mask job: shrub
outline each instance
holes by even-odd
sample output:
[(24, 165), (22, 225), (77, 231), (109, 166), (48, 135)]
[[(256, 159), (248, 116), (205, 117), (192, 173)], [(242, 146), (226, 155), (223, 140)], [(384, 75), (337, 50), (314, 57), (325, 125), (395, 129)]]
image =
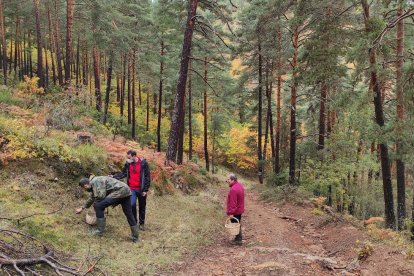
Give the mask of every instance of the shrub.
[(43, 95), (45, 92), (43, 88), (39, 88), (38, 85), (39, 78), (37, 77), (29, 78), (31, 77), (25, 76), (24, 75), (24, 80), (23, 82), (19, 84), (18, 88), (24, 93), (30, 95), (34, 95), (32, 94), (39, 95)]
[(99, 174), (103, 172), (107, 168), (108, 164), (108, 158), (107, 154), (95, 145), (83, 144), (74, 149), (74, 154), (77, 162), (81, 168), (84, 173), (90, 173)]
[(283, 172), (278, 174), (273, 173), (269, 175), (266, 179), (266, 184), (270, 186), (279, 186), (283, 185), (287, 183), (287, 173)]
[(365, 242), (361, 244), (358, 240), (357, 242), (357, 246), (358, 244), (359, 246), (357, 250), (358, 256), (358, 260), (365, 260), (370, 256), (372, 255), (373, 251), (373, 245), (368, 241)]
[(19, 99), (14, 97), (13, 96), (10, 90), (6, 89), (2, 89), (0, 92), (0, 103), (3, 103), (9, 105), (13, 105), (22, 106), (23, 102)]

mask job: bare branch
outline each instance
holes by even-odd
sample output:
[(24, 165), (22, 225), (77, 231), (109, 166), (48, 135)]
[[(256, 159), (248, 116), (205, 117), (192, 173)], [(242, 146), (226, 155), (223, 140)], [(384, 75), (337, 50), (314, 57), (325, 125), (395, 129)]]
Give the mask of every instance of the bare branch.
[(200, 73), (193, 69), (188, 69), (190, 70), (198, 75), (207, 85), (211, 88), (214, 93), (216, 97), (219, 97), (217, 92), (215, 90), (204, 78)]
[(414, 13), (413, 9), (409, 9), (409, 10), (405, 12), (400, 16), (395, 19), (395, 20), (388, 24), (387, 25), (381, 32), (373, 42), (373, 48), (374, 48), (381, 44), (383, 38), (388, 31), (396, 26), (398, 22), (414, 15)]
[[(207, 61), (207, 63), (218, 69), (222, 71), (223, 71), (225, 70), (211, 62)], [(193, 57), (189, 57), (190, 59), (199, 61), (206, 62), (205, 60)]]

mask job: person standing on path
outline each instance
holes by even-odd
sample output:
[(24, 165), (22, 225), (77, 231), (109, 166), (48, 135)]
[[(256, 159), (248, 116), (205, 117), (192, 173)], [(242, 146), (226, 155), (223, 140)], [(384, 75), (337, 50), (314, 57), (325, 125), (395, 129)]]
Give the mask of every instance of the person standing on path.
[(97, 219), (97, 230), (93, 232), (99, 236), (102, 236), (105, 230), (106, 223), (106, 219), (104, 215), (104, 210), (111, 205), (114, 206), (121, 204), (123, 212), (126, 217), (131, 229), (131, 237), (133, 242), (138, 242), (138, 229), (137, 222), (133, 216), (130, 204), (131, 191), (127, 185), (123, 182), (107, 176), (92, 176), (89, 178), (83, 178), (79, 181), (79, 185), (83, 190), (91, 193), (89, 200), (81, 207), (75, 210), (77, 214), (81, 213), (84, 209), (89, 208), (93, 203)]
[[(237, 219), (241, 223), (241, 218), (244, 211), (244, 188), (242, 184), (238, 182), (236, 175), (234, 173), (230, 173), (227, 177), (226, 181), (229, 185), (230, 189), (228, 193), (227, 202), (227, 215), (231, 218), (231, 222), (237, 223)], [(239, 233), (232, 242), (233, 244), (238, 245), (242, 245), (242, 233), (241, 228)]]
[[(139, 228), (141, 231), (145, 231), (145, 223), (146, 203), (147, 195), (150, 185), (150, 171), (148, 162), (143, 158), (138, 158), (136, 150), (129, 150), (127, 153), (128, 160), (126, 162), (124, 166), (123, 171), (117, 174), (113, 175), (114, 178), (119, 180), (126, 177), (127, 179), (127, 183), (131, 190), (131, 205), (133, 214), (135, 218), (139, 224)], [(137, 206), (136, 202), (138, 199), (139, 211), (139, 218), (137, 215)]]

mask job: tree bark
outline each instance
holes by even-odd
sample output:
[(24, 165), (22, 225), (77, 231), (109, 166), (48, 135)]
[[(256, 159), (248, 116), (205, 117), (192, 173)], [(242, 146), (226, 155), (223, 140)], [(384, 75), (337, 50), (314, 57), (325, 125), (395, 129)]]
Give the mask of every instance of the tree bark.
[(296, 163), (296, 136), (297, 132), (296, 127), (296, 111), (297, 85), (298, 87), (297, 78), (298, 52), (299, 46), (299, 32), (297, 26), (294, 31), (293, 38), (293, 46), (294, 50), (292, 62), (292, 79), (293, 77), (291, 90), (290, 125), (290, 141), (289, 164), (289, 184), (294, 185), (296, 184), (296, 178), (295, 180), (296, 171), (295, 167)]
[(177, 144), (179, 136), (180, 130), (183, 126), (180, 125), (181, 118), (183, 117), (183, 109), (185, 97), (185, 90), (187, 78), (189, 58), (191, 53), (192, 36), (194, 30), (195, 18), (198, 2), (198, 0), (190, 0), (188, 7), (188, 13), (186, 27), (183, 44), (181, 56), (181, 62), (180, 67), (179, 78), (177, 84), (177, 91), (174, 103), (174, 107), (172, 116), (171, 121), (171, 125), (168, 143), (168, 148), (166, 154), (166, 159), (170, 161), (175, 161), (177, 156)]
[(49, 41), (51, 56), (52, 71), (53, 81), (54, 85), (56, 85), (56, 72), (54, 56), (54, 50), (53, 37), (54, 37), (52, 25), (52, 20), (49, 6), (47, 6), (48, 23), (49, 37)]
[(104, 125), (106, 124), (108, 111), (110, 96), (111, 85), (113, 65), (113, 50), (111, 50), (110, 53), (107, 71), (107, 83), (105, 96), (104, 107), (104, 111), (102, 115), (102, 124)]
[(87, 89), (88, 84), (89, 70), (89, 62), (88, 49), (88, 45), (86, 41), (85, 46), (83, 52), (84, 50), (84, 56), (83, 73), (83, 84)]
[(63, 85), (62, 65), (61, 64), (62, 59), (61, 56), (60, 39), (59, 20), (59, 16), (58, 9), (57, 0), (54, 1), (55, 17), (55, 35), (56, 53), (56, 57), (57, 69), (58, 73), (59, 85)]
[[(203, 109), (204, 121), (203, 119), (204, 127), (204, 154), (205, 160), (206, 170), (209, 171), (209, 163), (208, 142), (208, 123), (207, 125), (208, 119), (208, 110), (207, 85), (206, 83), (203, 95)], [(208, 64), (207, 57), (205, 57), (204, 68), (204, 78), (205, 84), (208, 80), (207, 76), (208, 72)]]
[[(76, 57), (76, 85), (77, 89), (79, 87), (80, 83), (80, 39), (78, 34), (77, 44)], [(78, 94), (78, 89), (76, 90), (76, 94)], [(109, 66), (108, 67), (109, 69)]]
[(273, 167), (272, 165), (273, 171), (273, 172), (277, 172), (275, 170), (275, 163), (276, 153), (275, 148), (274, 125), (273, 120), (272, 103), (272, 99), (273, 83), (272, 78), (274, 67), (272, 62), (270, 73), (269, 86), (269, 88), (267, 92), (267, 101), (268, 107), (267, 105), (268, 110), (270, 135), (271, 151), (272, 161)]
[(131, 51), (129, 51), (127, 57), (127, 61), (128, 65), (127, 70), (127, 119), (128, 124), (131, 124), (132, 120), (131, 112)]
[(257, 121), (258, 127), (257, 147), (258, 161), (258, 171), (259, 181), (262, 185), (263, 181), (263, 166), (262, 161), (263, 163), (262, 140), (262, 87), (263, 83), (262, 78), (262, 57), (261, 50), (262, 52), (262, 47), (260, 39), (260, 33), (258, 29), (257, 34), (259, 36), (258, 43), (258, 117)]
[(122, 81), (121, 88), (121, 93), (120, 110), (120, 114), (122, 118), (124, 115), (124, 110), (125, 96), (125, 92), (126, 74), (126, 66), (127, 54), (124, 54), (121, 60), (121, 62), (123, 65)]
[(325, 130), (326, 108), (327, 92), (328, 88), (327, 83), (324, 79), (321, 84), (320, 104), (319, 125), (319, 136), (318, 145), (317, 149), (320, 150), (324, 149), (325, 137)]
[(149, 131), (149, 124), (150, 108), (150, 96), (149, 89), (147, 86), (146, 105), (146, 131)]
[[(28, 35), (28, 39), (29, 55), (29, 65), (30, 77), (33, 78), (33, 63), (32, 56), (31, 39), (31, 32), (29, 29)], [(10, 57), (11, 59), (11, 56)]]
[(269, 66), (268, 62), (266, 62), (265, 69), (265, 94), (267, 102), (266, 116), (265, 127), (264, 143), (263, 152), (263, 161), (267, 160), (267, 151), (269, 139), (269, 125), (270, 123), (269, 118), (271, 109), (267, 108), (269, 107), (268, 97), (269, 91)]
[(160, 77), (159, 84), (158, 111), (157, 132), (157, 151), (161, 153), (161, 128), (162, 106), (163, 86), (163, 77), (164, 63), (163, 59), (164, 53), (164, 43), (163, 38), (161, 38), (160, 45)]
[[(405, 188), (405, 165), (401, 156), (404, 152), (402, 140), (402, 129), (404, 122), (404, 102), (403, 79), (404, 50), (404, 21), (400, 20), (397, 24), (397, 46), (396, 79), (397, 117), (397, 137), (396, 148), (397, 158), (396, 162), (397, 172), (397, 214), (398, 230), (404, 230), (404, 221), (406, 217)], [(404, 1), (400, 0), (397, 16), (401, 16), (404, 12), (402, 6)]]
[(116, 100), (119, 104), (120, 100), (120, 97), (121, 93), (120, 88), (121, 90), (120, 85), (120, 83), (119, 74), (117, 74), (116, 79)]
[(137, 138), (136, 137), (136, 104), (135, 100), (136, 96), (135, 91), (135, 70), (136, 54), (136, 50), (134, 49), (132, 53), (133, 54), (132, 59), (132, 115), (132, 126), (131, 128), (132, 132), (131, 134), (133, 139)]
[(99, 56), (99, 52), (97, 48), (95, 47), (93, 47), (93, 59), (95, 87), (95, 93), (96, 109), (99, 111), (101, 111), (102, 102), (101, 98), (100, 81), (100, 71)]
[(43, 48), (42, 43), (41, 30), (40, 21), (39, 4), (39, 0), (34, 0), (34, 9), (35, 13), (36, 29), (37, 49), (38, 56), (37, 59), (38, 59), (37, 74), (39, 78), (39, 84), (38, 82), (39, 87), (45, 87), (44, 71), (43, 66), (43, 57), (42, 50)]
[[(385, 209), (385, 226), (388, 228), (395, 228), (395, 220), (393, 196), (390, 165), (387, 143), (383, 142), (380, 145), (381, 167), (383, 182), (383, 186)], [(383, 108), (382, 104), (381, 85), (377, 72), (376, 53), (376, 48), (370, 48), (369, 53), (370, 74), (372, 87), (374, 96), (375, 118), (377, 124), (382, 128), (383, 128), (385, 124)], [(364, 16), (366, 33), (369, 34), (371, 33), (370, 17), (369, 6), (366, 0), (361, 0)]]
[(192, 160), (193, 148), (193, 143), (192, 138), (193, 140), (192, 127), (192, 75), (191, 71), (192, 67), (192, 63), (190, 59), (189, 68), (189, 72), (188, 91), (188, 119), (189, 143), (189, 160)]
[(23, 56), (23, 71), (22, 69), (23, 76), (28, 74), (27, 52), (26, 49), (27, 42), (26, 39), (26, 32), (24, 32), (23, 37), (23, 44), (22, 48)]
[(65, 84), (67, 87), (70, 85), (71, 79), (71, 74), (72, 52), (72, 32), (73, 24), (74, 8), (75, 0), (67, 0), (67, 16), (66, 37), (66, 56), (65, 77)]
[(8, 84), (7, 77), (7, 47), (5, 35), (6, 30), (5, 28), (4, 9), (4, 5), (3, 0), (0, 0), (0, 29), (1, 41), (3, 57), (2, 62), (3, 75), (4, 79), (4, 84), (6, 85)]
[(49, 85), (49, 74), (48, 57), (47, 48), (47, 44), (45, 41), (45, 48), (44, 46), (45, 54), (45, 87), (46, 89)]
[(14, 69), (15, 74), (17, 70), (18, 60), (18, 53), (19, 35), (18, 37), (19, 29), (20, 19), (18, 15), (16, 16), (15, 37), (14, 54), (14, 65), (13, 67)]
[(282, 36), (281, 29), (279, 26), (277, 33), (277, 48), (278, 52), (277, 63), (277, 79), (276, 102), (276, 133), (275, 144), (276, 142), (275, 149), (275, 173), (278, 174), (280, 173), (280, 150), (281, 128), (281, 91), (282, 81), (281, 77), (282, 73), (282, 63), (281, 59), (282, 51)]

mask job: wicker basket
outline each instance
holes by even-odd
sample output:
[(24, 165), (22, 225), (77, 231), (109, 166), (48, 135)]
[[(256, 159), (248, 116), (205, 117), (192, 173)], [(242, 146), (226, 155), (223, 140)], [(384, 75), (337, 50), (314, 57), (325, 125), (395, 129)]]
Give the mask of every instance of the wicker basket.
[(240, 232), (240, 224), (238, 219), (233, 217), (233, 219), (237, 220), (237, 222), (236, 223), (232, 223), (231, 220), (232, 218), (228, 217), (225, 223), (225, 227), (229, 235), (230, 235), (234, 236), (239, 234)]
[(86, 213), (85, 220), (87, 224), (92, 225), (96, 225), (96, 212), (95, 214), (94, 210), (88, 210)]

